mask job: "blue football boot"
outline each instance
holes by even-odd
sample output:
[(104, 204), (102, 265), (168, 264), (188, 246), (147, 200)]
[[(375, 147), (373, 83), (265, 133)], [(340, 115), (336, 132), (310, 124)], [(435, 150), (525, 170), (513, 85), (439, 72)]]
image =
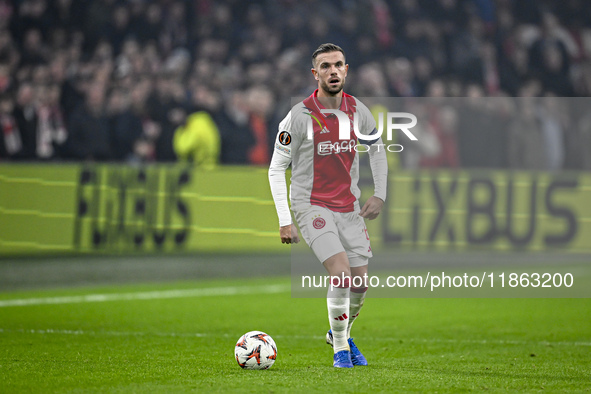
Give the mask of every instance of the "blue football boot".
[[(352, 338), (348, 338), (348, 343), (350, 347), (352, 364), (356, 366), (367, 366), (368, 364), (366, 359), (354, 343)], [(333, 339), (332, 330), (328, 330), (326, 337), (326, 343), (333, 346)]]
[(351, 352), (347, 350), (343, 350), (334, 354), (333, 365), (334, 367), (341, 368), (353, 368), (354, 366), (351, 360)]
[(358, 366), (367, 366), (368, 364), (367, 360), (366, 359), (354, 343), (352, 338), (349, 338), (348, 341), (350, 348), (351, 354), (351, 358), (353, 365)]

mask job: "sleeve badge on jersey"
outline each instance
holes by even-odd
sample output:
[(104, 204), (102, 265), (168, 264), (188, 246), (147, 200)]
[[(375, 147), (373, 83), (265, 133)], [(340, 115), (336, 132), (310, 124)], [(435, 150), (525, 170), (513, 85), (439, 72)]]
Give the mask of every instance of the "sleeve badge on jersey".
[(278, 141), (283, 145), (285, 146), (290, 144), (291, 142), (291, 136), (288, 131), (284, 131), (280, 133), (278, 137)]
[(288, 155), (291, 153), (290, 148), (288, 148), (284, 147), (277, 143), (275, 143), (275, 149)]

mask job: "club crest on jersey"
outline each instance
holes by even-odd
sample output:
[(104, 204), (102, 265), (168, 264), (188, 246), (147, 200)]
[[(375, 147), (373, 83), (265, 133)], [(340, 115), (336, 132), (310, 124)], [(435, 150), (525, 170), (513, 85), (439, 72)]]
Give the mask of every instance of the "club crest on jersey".
[(290, 144), (291, 142), (291, 136), (288, 131), (284, 131), (280, 133), (278, 137), (278, 141), (283, 145), (285, 146)]
[(317, 217), (313, 220), (312, 224), (315, 229), (321, 229), (325, 226), (326, 222), (322, 217)]

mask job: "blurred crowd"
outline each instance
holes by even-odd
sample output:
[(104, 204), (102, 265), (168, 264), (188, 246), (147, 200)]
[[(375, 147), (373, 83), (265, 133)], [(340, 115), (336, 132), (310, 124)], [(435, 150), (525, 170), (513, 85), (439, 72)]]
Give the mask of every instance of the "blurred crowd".
[(468, 97), (466, 107), (444, 103), (434, 112), (429, 101), (418, 100), (414, 109), (430, 118), (428, 127), (421, 127), (422, 144), (414, 146), (391, 165), (406, 168), (433, 167), (559, 169), (591, 169), (591, 121), (582, 109), (591, 92), (591, 6), (584, 0), (129, 0), (0, 0), (0, 160), (81, 160), (142, 162), (188, 160), (204, 166), (220, 163), (265, 165), (269, 162), (278, 123), (288, 112), (294, 97), (307, 97), (316, 87), (311, 72), (311, 53), (320, 43), (333, 42), (345, 49), (350, 70), (345, 91), (359, 97), (441, 98)]

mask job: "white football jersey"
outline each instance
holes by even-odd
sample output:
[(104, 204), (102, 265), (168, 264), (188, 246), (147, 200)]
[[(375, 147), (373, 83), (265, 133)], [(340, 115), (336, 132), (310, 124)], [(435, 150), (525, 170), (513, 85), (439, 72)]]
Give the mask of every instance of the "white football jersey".
[(359, 210), (360, 190), (358, 186), (359, 172), (359, 156), (356, 148), (358, 141), (354, 131), (354, 120), (357, 121), (360, 134), (369, 135), (373, 133), (376, 127), (375, 120), (367, 107), (354, 97), (344, 93), (339, 110), (348, 117), (349, 136), (345, 139), (339, 139), (339, 118), (334, 114), (320, 112), (326, 108), (317, 99), (317, 89), (313, 94), (293, 107), (280, 124), (274, 147), (274, 155), (280, 155), (291, 160), (292, 167), (290, 197), (293, 211), (305, 209), (311, 205), (324, 207), (335, 212), (350, 212)]

